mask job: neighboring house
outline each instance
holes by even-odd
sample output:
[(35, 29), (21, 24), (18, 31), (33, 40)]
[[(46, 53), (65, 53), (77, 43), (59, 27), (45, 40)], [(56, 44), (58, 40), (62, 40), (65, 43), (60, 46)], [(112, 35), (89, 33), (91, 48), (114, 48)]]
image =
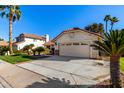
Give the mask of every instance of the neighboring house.
[(54, 47), (55, 43), (51, 41), (49, 41), (45, 43), (44, 44), (45, 47), (50, 49)]
[(50, 49), (50, 54), (54, 54), (54, 50), (55, 48), (54, 47), (55, 43), (50, 40), (51, 41), (49, 41), (45, 43), (44, 44), (45, 47), (49, 49)]
[(17, 38), (16, 36), (16, 42), (12, 45), (18, 50), (19, 50), (23, 48), (23, 47), (27, 45), (34, 44), (34, 45), (33, 49), (34, 48), (42, 46), (45, 46), (43, 45), (44, 43), (49, 41), (49, 36), (47, 35), (43, 36), (39, 36), (32, 34), (22, 34), (24, 33), (20, 34)]
[(6, 47), (10, 44), (8, 42), (4, 41), (0, 41), (0, 46)]
[(53, 39), (53, 41), (54, 41), (56, 45), (55, 46), (55, 51), (58, 55), (65, 56), (81, 57), (88, 58), (95, 58), (99, 57), (99, 51), (94, 49), (94, 48), (90, 46), (90, 45), (94, 43), (94, 41), (98, 41), (98, 38), (102, 38), (101, 36), (96, 33), (87, 31), (88, 30), (84, 30), (79, 28), (75, 28), (61, 32), (58, 36)]

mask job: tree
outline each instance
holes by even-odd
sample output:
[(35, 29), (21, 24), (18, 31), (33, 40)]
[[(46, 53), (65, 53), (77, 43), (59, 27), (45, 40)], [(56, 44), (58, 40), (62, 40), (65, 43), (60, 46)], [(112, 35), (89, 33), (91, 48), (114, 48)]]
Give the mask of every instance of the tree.
[(120, 31), (118, 30), (112, 31), (111, 29), (110, 33), (104, 33), (104, 37), (105, 36), (102, 42), (97, 41), (93, 42), (95, 43), (91, 46), (94, 47), (99, 50), (100, 50), (110, 56), (110, 74), (112, 83), (112, 87), (116, 87), (117, 88), (121, 87), (120, 72), (120, 66), (119, 61), (120, 57), (124, 54), (123, 50), (124, 52), (124, 31)]
[(32, 49), (34, 46), (34, 44), (29, 44), (31, 45), (25, 45), (27, 46), (23, 47), (23, 51), (26, 51), (28, 54), (29, 56)]
[(84, 29), (89, 31), (102, 34), (102, 33), (104, 30), (104, 25), (101, 23), (95, 23), (91, 24), (85, 27)]
[(118, 18), (114, 17), (113, 17), (110, 19), (111, 23), (111, 31), (113, 29), (113, 25), (119, 21)]
[(4, 41), (4, 39), (0, 38), (0, 41)]
[(42, 52), (46, 50), (42, 47), (37, 47), (36, 50), (40, 56), (41, 51)]
[(104, 25), (101, 23), (99, 23), (98, 26), (98, 33), (101, 35), (103, 35), (104, 31)]
[(32, 49), (34, 57), (36, 54), (37, 50), (36, 49)]
[(9, 48), (10, 54), (13, 54), (12, 43), (12, 26), (14, 21), (15, 23), (15, 21), (20, 19), (21, 15), (20, 7), (17, 5), (0, 5), (0, 12), (1, 10), (0, 14), (2, 18), (5, 16), (7, 16), (5, 17), (9, 19)]
[(106, 23), (106, 33), (108, 29), (108, 21), (110, 21), (111, 17), (110, 15), (106, 15), (104, 19), (104, 20)]
[(0, 46), (0, 55), (5, 55), (5, 52), (6, 54), (8, 50), (9, 52), (9, 47)]

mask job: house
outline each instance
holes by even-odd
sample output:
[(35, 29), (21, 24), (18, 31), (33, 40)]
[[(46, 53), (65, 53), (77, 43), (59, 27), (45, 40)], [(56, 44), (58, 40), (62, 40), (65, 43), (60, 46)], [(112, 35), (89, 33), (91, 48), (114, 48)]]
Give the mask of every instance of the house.
[(22, 34), (24, 33), (20, 34), (17, 38), (16, 36), (16, 41), (13, 45), (13, 47), (14, 47), (18, 50), (22, 49), (23, 47), (27, 45), (34, 44), (34, 45), (33, 49), (34, 48), (42, 46), (45, 46), (43, 45), (44, 43), (49, 41), (49, 35), (41, 36), (36, 35), (32, 34)]
[(6, 47), (10, 44), (8, 42), (4, 41), (0, 41), (0, 46)]
[(99, 34), (85, 30), (78, 28), (72, 28), (74, 29), (70, 29), (62, 32), (56, 37), (51, 41), (54, 41), (55, 43), (55, 53), (62, 56), (67, 56), (78, 57), (91, 58), (95, 58), (99, 57), (99, 51), (94, 49), (94, 48), (90, 46), (90, 45), (94, 43), (94, 41), (98, 41), (99, 38), (103, 39), (102, 38)]
[(45, 47), (49, 49), (50, 49), (50, 54), (54, 54), (54, 47), (55, 43), (50, 40), (51, 41), (49, 41), (45, 43), (44, 44)]

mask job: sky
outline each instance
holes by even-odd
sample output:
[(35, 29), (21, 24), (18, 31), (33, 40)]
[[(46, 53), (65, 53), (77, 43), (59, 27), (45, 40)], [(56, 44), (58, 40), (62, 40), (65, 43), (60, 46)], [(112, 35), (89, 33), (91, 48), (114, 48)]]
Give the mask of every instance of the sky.
[[(46, 6), (40, 5), (42, 6), (37, 6), (31, 5), (33, 6), (28, 5), (30, 6), (20, 6), (21, 12), (22, 10), (22, 15), (20, 20), (13, 23), (13, 39), (19, 35), (19, 34), (24, 33), (34, 34), (42, 36), (46, 34), (49, 34), (50, 38), (52, 39), (58, 35), (59, 33), (63, 31), (74, 27), (78, 27), (83, 29), (86, 26), (93, 23), (101, 23), (105, 24), (105, 22), (103, 20), (105, 16), (105, 15), (109, 14), (114, 17), (114, 16), (118, 18), (119, 20), (119, 22), (115, 24), (114, 29), (120, 29), (124, 28), (124, 6), (109, 6), (95, 5), (97, 6), (89, 5), (90, 6), (86, 5), (79, 6), (74, 5), (70, 6), (56, 6), (52, 5)], [(8, 20), (5, 18), (0, 18), (0, 38), (2, 38), (6, 40), (8, 40), (9, 30)]]

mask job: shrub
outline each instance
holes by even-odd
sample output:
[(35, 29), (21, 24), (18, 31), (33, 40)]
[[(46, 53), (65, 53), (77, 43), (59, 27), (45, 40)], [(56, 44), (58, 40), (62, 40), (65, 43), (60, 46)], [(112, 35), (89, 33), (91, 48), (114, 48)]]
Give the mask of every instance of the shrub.
[(27, 45), (22, 49), (23, 51), (28, 53), (29, 56), (32, 49), (34, 46), (34, 44), (29, 44), (31, 45)]
[(45, 51), (42, 53), (46, 54), (50, 54), (50, 49), (46, 48), (45, 47)]
[(13, 48), (13, 53), (16, 54), (22, 54), (24, 52), (22, 50), (18, 50), (15, 48)]
[(9, 47), (5, 47), (1, 46), (0, 49), (0, 53), (1, 55), (5, 55), (6, 52), (9, 51)]
[(41, 52), (45, 51), (44, 47), (37, 47), (36, 50), (38, 52), (39, 56)]

